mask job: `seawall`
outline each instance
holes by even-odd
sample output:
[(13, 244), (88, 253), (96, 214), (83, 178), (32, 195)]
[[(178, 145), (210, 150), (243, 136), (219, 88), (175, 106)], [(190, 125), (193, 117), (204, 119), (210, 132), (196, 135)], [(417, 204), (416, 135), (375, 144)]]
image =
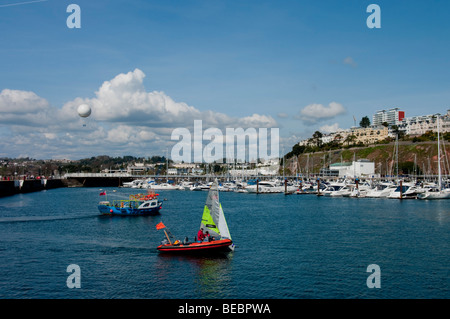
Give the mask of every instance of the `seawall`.
[(9, 196), (22, 193), (27, 193), (63, 187), (118, 187), (122, 186), (124, 182), (128, 182), (134, 179), (133, 178), (115, 177), (76, 177), (78, 178), (56, 179), (42, 179), (22, 180), (0, 181), (0, 197)]
[(7, 196), (24, 193), (36, 192), (41, 191), (45, 189), (50, 189), (62, 187), (67, 187), (67, 181), (62, 179), (31, 179), (27, 180), (4, 181), (0, 181), (0, 197)]
[(13, 195), (21, 193), (26, 193), (45, 190), (47, 189), (51, 189), (63, 187), (67, 187), (67, 181), (62, 179), (42, 179), (40, 180), (20, 180), (4, 181), (0, 181), (0, 197)]

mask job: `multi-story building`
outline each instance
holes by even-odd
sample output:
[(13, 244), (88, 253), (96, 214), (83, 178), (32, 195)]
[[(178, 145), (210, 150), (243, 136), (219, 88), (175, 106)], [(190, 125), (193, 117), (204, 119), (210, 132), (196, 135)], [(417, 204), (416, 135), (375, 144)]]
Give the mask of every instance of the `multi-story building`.
[[(417, 116), (409, 118), (405, 118), (403, 122), (399, 125), (399, 129), (405, 132), (405, 134), (413, 136), (418, 136), (424, 134), (429, 131), (437, 132), (437, 120), (438, 114), (430, 114), (432, 115)], [(440, 133), (450, 132), (450, 110), (448, 110), (446, 114), (440, 117)]]
[[(389, 136), (389, 131), (387, 127), (380, 125), (382, 126), (371, 126), (366, 128), (360, 127), (353, 127), (349, 129), (336, 132), (324, 135), (321, 140), (324, 144), (329, 142), (336, 141), (340, 144), (350, 143), (351, 144), (356, 144), (360, 143), (367, 144), (372, 144), (385, 139)], [(300, 142), (299, 145), (305, 145), (314, 144), (314, 141), (311, 139)]]
[(388, 123), (390, 125), (398, 125), (402, 122), (405, 117), (405, 113), (404, 111), (400, 111), (399, 108), (393, 108), (393, 109), (377, 111), (373, 116), (373, 118), (372, 125), (376, 126), (380, 126), (384, 123)]
[(354, 143), (372, 144), (385, 139), (388, 137), (389, 131), (387, 127), (381, 125), (379, 126), (371, 126), (366, 128), (360, 127), (353, 128), (349, 131), (352, 133), (350, 134), (356, 136)]
[[(324, 134), (320, 141), (324, 144), (334, 141), (345, 145), (345, 143), (354, 144), (362, 143), (365, 144), (372, 144), (384, 140), (388, 137), (395, 137), (392, 125), (396, 125), (398, 129), (408, 135), (415, 136), (421, 135), (429, 131), (437, 132), (437, 114), (404, 118), (405, 112), (396, 108), (385, 111), (378, 111), (373, 117), (373, 122), (371, 126), (366, 128), (360, 127), (353, 127), (349, 129), (339, 131), (328, 134)], [(440, 116), (440, 133), (450, 132), (450, 108), (446, 114)], [(312, 138), (303, 140), (298, 143), (301, 146), (315, 145), (316, 141)], [(382, 123), (387, 123), (389, 127), (385, 127)]]

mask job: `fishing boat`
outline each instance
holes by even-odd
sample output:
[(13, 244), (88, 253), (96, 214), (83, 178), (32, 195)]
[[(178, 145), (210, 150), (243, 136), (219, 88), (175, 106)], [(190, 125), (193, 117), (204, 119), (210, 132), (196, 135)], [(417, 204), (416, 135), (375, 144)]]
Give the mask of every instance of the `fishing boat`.
[[(107, 200), (99, 202), (98, 207), (101, 214), (106, 215), (134, 216), (139, 215), (157, 215), (162, 207), (162, 202), (158, 200), (158, 194), (150, 192), (146, 194), (140, 194), (130, 195), (128, 200), (114, 200), (111, 202)], [(105, 195), (104, 191), (103, 194), (102, 195)]]
[(190, 243), (187, 237), (182, 241), (176, 239), (170, 232), (162, 222), (156, 225), (157, 230), (164, 228), (165, 238), (157, 248), (159, 252), (168, 253), (202, 253), (225, 252), (233, 251), (234, 247), (221, 204), (219, 200), (218, 184), (217, 179), (211, 186), (209, 190), (200, 225), (200, 229), (202, 229), (209, 232), (209, 237), (203, 241), (195, 240)]

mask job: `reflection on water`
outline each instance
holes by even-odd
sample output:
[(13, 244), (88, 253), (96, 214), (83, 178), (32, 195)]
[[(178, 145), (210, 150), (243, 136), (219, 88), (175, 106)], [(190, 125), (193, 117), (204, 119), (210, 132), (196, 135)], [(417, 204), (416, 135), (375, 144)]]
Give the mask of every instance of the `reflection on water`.
[(226, 298), (232, 296), (227, 296), (227, 292), (224, 291), (224, 287), (229, 287), (231, 279), (232, 269), (233, 252), (228, 253), (217, 253), (209, 256), (181, 254), (169, 254), (159, 253), (155, 266), (158, 276), (158, 282), (165, 282), (174, 276), (180, 276), (179, 280), (183, 281), (187, 284), (195, 284), (195, 292), (189, 297), (194, 298)]
[(198, 272), (196, 275), (196, 279), (197, 287), (200, 291), (199, 295), (204, 296), (207, 298), (226, 298), (226, 292), (222, 291), (222, 287), (227, 287), (230, 285), (232, 270), (232, 264), (233, 252), (231, 252), (229, 258), (202, 259), (198, 264)]

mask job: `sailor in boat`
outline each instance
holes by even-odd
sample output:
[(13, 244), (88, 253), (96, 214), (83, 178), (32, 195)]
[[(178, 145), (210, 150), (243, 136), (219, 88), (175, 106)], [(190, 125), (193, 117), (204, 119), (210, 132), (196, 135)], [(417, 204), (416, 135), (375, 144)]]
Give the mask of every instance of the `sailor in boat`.
[[(216, 180), (209, 190), (208, 196), (204, 207), (201, 224), (194, 243), (188, 244), (183, 244), (179, 241), (172, 242), (169, 238), (168, 231), (165, 229), (164, 230), (168, 243), (163, 243), (156, 248), (162, 252), (182, 252), (180, 251), (190, 252), (211, 251), (224, 250), (233, 251), (234, 247), (223, 212), (222, 207), (219, 201), (218, 190), (218, 182)], [(165, 228), (165, 227), (162, 222), (156, 225), (157, 230)], [(207, 234), (212, 236), (206, 236), (206, 242), (202, 242), (205, 238), (204, 229), (207, 229)], [(210, 242), (207, 241), (211, 238)]]
[(205, 234), (203, 232), (203, 228), (202, 228), (198, 231), (197, 236), (197, 240), (198, 242), (202, 242), (205, 237)]

